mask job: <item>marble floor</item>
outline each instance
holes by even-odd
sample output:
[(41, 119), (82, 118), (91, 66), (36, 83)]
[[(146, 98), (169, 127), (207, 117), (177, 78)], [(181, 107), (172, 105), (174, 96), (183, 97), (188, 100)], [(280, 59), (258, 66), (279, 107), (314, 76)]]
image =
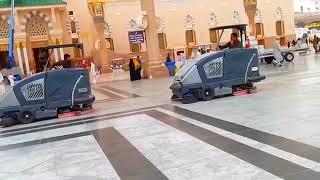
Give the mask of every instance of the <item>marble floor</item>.
[(294, 63), (286, 63), (279, 69), (261, 62), (260, 67), (261, 73), (267, 76), (266, 80), (257, 84), (257, 93), (243, 96), (233, 96), (187, 105), (170, 101), (171, 93), (169, 89), (172, 79), (167, 78), (129, 82), (126, 78), (126, 74), (122, 72), (121, 77), (112, 82), (113, 75), (107, 75), (100, 78), (97, 83), (92, 85), (92, 90), (96, 97), (93, 112), (75, 117), (66, 117), (7, 128), (0, 129), (0, 180), (119, 180), (191, 180), (276, 180), (280, 179), (297, 180), (320, 180), (320, 133), (319, 129), (320, 105), (320, 56), (312, 54), (297, 57)]

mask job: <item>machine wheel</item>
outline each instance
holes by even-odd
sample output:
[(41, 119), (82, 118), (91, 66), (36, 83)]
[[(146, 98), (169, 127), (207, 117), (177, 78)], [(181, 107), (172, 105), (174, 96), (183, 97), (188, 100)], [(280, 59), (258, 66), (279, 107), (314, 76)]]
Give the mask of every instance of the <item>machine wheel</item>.
[(34, 122), (35, 118), (35, 117), (34, 113), (33, 113), (29, 111), (21, 111), (18, 116), (18, 120), (22, 123), (26, 124)]
[(182, 103), (185, 104), (189, 104), (194, 103), (198, 101), (198, 99), (194, 94), (188, 93), (189, 94), (185, 94), (182, 99)]
[(273, 62), (274, 58), (275, 57), (267, 57), (266, 56), (265, 61), (267, 64), (271, 64)]
[(292, 52), (288, 52), (283, 55), (285, 56), (283, 56), (286, 61), (289, 62), (293, 61), (295, 57), (293, 53)]
[(171, 100), (173, 100), (173, 101), (178, 99), (180, 98), (176, 95), (172, 95)]
[(81, 111), (82, 110), (83, 111), (87, 111), (92, 109), (92, 107), (93, 109), (92, 104), (83, 104), (82, 107)]
[(214, 90), (212, 88), (208, 87), (204, 87), (201, 92), (201, 98), (206, 101), (212, 100), (215, 96)]
[(7, 118), (3, 118), (0, 122), (0, 126), (5, 127), (9, 127), (19, 124), (19, 122), (16, 118), (10, 117), (5, 117)]

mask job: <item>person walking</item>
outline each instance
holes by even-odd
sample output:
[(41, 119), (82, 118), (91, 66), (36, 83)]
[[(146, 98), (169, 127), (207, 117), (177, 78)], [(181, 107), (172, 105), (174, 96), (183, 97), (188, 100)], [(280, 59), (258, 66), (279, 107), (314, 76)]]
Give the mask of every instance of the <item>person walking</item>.
[(280, 67), (282, 66), (281, 63), (283, 60), (283, 58), (281, 48), (280, 41), (280, 37), (277, 37), (275, 42), (273, 50), (274, 58), (275, 58), (273, 62), (274, 66), (276, 67)]

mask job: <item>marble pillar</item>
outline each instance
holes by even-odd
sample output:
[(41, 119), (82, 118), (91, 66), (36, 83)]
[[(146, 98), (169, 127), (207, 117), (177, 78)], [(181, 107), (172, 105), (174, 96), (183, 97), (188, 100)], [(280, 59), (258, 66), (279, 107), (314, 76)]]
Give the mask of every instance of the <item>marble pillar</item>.
[(60, 59), (63, 60), (64, 60), (64, 52), (63, 48), (61, 48), (59, 49), (60, 53)]
[(162, 61), (161, 60), (159, 44), (157, 28), (157, 24), (155, 11), (154, 0), (141, 0), (141, 10), (146, 12), (148, 25), (146, 29), (145, 28), (146, 38), (147, 51), (148, 59), (148, 68), (147, 72), (150, 79), (151, 78), (153, 74), (157, 74), (156, 71), (163, 71), (163, 70), (160, 65)]
[(54, 50), (54, 54), (55, 62), (58, 62), (59, 60), (58, 50), (55, 48)]
[(107, 46), (106, 44), (104, 31), (105, 29), (105, 24), (103, 23), (96, 23), (95, 25), (97, 36), (96, 42), (99, 41), (99, 46), (95, 47), (96, 49), (95, 61), (96, 65), (102, 65), (105, 67), (110, 67), (109, 59), (108, 57)]
[(256, 35), (255, 22), (255, 18), (257, 10), (257, 0), (244, 0), (244, 5), (245, 11), (248, 17), (249, 25), (249, 32), (250, 36), (254, 36)]
[(26, 75), (30, 75), (31, 74), (30, 71), (29, 58), (28, 57), (27, 48), (25, 47), (23, 47), (23, 51), (25, 63), (26, 69)]
[(20, 68), (22, 73), (24, 74), (24, 68), (22, 58), (21, 49), (18, 45), (16, 51), (17, 52), (17, 56), (19, 65)]

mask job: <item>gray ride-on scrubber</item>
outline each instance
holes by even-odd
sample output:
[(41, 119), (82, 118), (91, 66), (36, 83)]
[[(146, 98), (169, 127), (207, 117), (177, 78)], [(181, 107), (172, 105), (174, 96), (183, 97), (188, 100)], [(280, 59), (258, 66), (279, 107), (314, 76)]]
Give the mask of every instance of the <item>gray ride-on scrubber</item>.
[(1, 120), (0, 125), (6, 127), (21, 123), (31, 123), (37, 120), (45, 118), (52, 118), (57, 117), (59, 112), (72, 111), (73, 108), (77, 107), (84, 110), (91, 109), (95, 98), (91, 93), (91, 89), (89, 73), (87, 69), (75, 68), (73, 69), (64, 69), (39, 73), (23, 80), (7, 91), (0, 99), (0, 116)]
[(181, 68), (180, 72), (176, 74), (174, 81), (170, 88), (173, 93), (172, 100), (181, 99), (184, 104), (197, 102), (199, 100), (210, 100), (217, 96), (228, 95), (240, 89), (249, 89), (254, 87), (252, 83), (258, 82), (266, 78), (265, 76), (261, 76), (259, 72), (258, 61), (258, 53), (257, 49), (251, 48), (247, 49), (243, 48), (233, 49), (217, 52), (208, 53), (197, 58)]

